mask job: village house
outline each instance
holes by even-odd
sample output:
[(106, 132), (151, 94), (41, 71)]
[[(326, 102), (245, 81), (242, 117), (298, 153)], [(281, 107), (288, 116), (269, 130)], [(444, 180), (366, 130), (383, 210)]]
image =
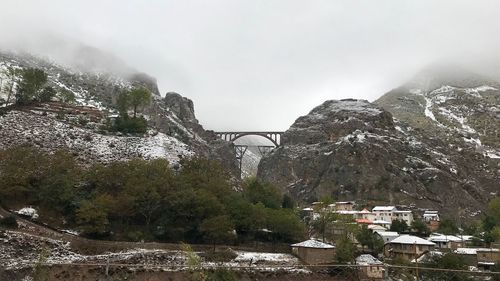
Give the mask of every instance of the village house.
[(389, 242), (384, 245), (384, 256), (390, 258), (401, 258), (409, 261), (415, 259), (419, 257), (426, 252), (434, 250), (435, 246), (435, 243), (415, 236), (409, 235), (402, 235)]
[(400, 236), (401, 235), (397, 232), (389, 231), (375, 231), (375, 234), (379, 236), (384, 242), (385, 243), (391, 242), (391, 241)]
[(375, 220), (390, 222), (392, 221), (393, 213), (396, 209), (397, 210), (395, 206), (377, 206), (372, 209), (372, 213), (376, 214), (375, 215)]
[(423, 220), (426, 224), (430, 231), (433, 232), (437, 230), (439, 226), (440, 219), (439, 216), (438, 211), (434, 211), (428, 210), (424, 212), (423, 216)]
[(367, 254), (359, 255), (355, 260), (355, 264), (359, 266), (358, 270), (359, 270), (358, 280), (365, 281), (380, 280), (384, 280), (385, 276), (385, 268), (383, 263), (371, 255)]
[(496, 263), (500, 263), (500, 249), (492, 248), (458, 248), (453, 252), (460, 256), (464, 261), (467, 265), (480, 267), (484, 268), (488, 268), (492, 266)]
[(344, 202), (337, 202), (334, 204), (335, 210), (336, 211), (351, 211), (355, 210), (353, 208), (355, 204), (355, 202), (353, 201), (346, 201)]
[(476, 250), (477, 254), (477, 261), (478, 267), (483, 267), (481, 268), (489, 269), (497, 263), (500, 263), (500, 249), (494, 248), (480, 248)]
[(333, 263), (335, 256), (335, 246), (315, 240), (311, 239), (295, 244), (291, 245), (293, 253), (306, 264), (324, 264)]
[(427, 240), (431, 241), (431, 242), (435, 243), (437, 248), (444, 249), (455, 250), (455, 249), (464, 247), (464, 240), (459, 237), (452, 235), (432, 234)]
[(356, 217), (356, 219), (362, 219), (370, 221), (372, 221), (376, 220), (376, 218), (375, 214), (368, 210), (369, 209), (364, 208), (363, 210), (357, 212)]
[(411, 225), (413, 221), (413, 215), (411, 211), (399, 210), (394, 206), (377, 206), (372, 209), (372, 212), (375, 216), (375, 221), (380, 221), (389, 222), (389, 224), (391, 224), (393, 220), (398, 220), (405, 221), (407, 225)]

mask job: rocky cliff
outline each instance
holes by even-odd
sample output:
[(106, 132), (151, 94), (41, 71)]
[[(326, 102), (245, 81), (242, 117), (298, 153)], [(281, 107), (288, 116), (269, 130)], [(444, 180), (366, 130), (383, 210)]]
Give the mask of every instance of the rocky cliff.
[[(230, 144), (219, 139), (212, 133), (203, 129), (196, 119), (192, 101), (175, 93), (167, 93), (164, 98), (160, 96), (155, 79), (143, 73), (128, 71), (125, 76), (107, 72), (85, 72), (25, 53), (0, 53), (0, 104), (6, 102), (7, 96), (5, 86), (10, 78), (2, 71), (10, 67), (20, 69), (30, 67), (43, 69), (48, 75), (48, 84), (58, 91), (70, 91), (75, 97), (75, 103), (69, 104), (56, 101), (50, 103), (21, 107), (11, 107), (0, 116), (0, 148), (23, 144), (31, 144), (46, 150), (66, 148), (74, 152), (83, 163), (116, 161), (140, 157), (148, 159), (162, 157), (176, 164), (180, 158), (198, 155), (220, 160), (226, 167), (236, 173), (236, 166), (233, 150)], [(116, 114), (116, 99), (119, 93), (139, 85), (148, 88), (153, 94), (153, 99), (150, 105), (142, 109), (142, 113), (149, 123), (148, 133), (142, 136), (129, 136), (107, 132), (101, 128)]]
[(299, 118), (284, 134), (281, 146), (262, 159), (259, 165), (258, 178), (277, 184), (281, 189), (303, 202), (311, 202), (317, 200), (323, 195), (332, 195), (335, 199), (364, 201), (368, 204), (391, 204), (404, 205), (422, 208), (435, 208), (450, 214), (465, 216), (477, 215), (484, 207), (486, 202), (498, 189), (500, 177), (496, 168), (488, 164), (488, 156), (474, 149), (459, 149), (446, 141), (424, 131), (394, 119), (391, 113), (380, 107), (363, 100), (330, 100), (315, 108), (307, 115)]

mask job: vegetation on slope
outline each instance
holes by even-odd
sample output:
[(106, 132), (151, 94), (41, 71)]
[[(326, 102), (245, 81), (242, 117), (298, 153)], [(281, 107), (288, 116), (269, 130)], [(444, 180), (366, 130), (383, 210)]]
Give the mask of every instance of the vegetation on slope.
[[(177, 171), (172, 170), (166, 160), (160, 159), (149, 161), (138, 159), (126, 162), (114, 162), (105, 166), (98, 164), (88, 167), (79, 166), (72, 155), (64, 151), (48, 154), (31, 147), (17, 147), (0, 151), (0, 202), (10, 208), (31, 205), (41, 209), (40, 219), (53, 218), (49, 223), (67, 228), (76, 227), (86, 236), (130, 240), (186, 241), (191, 242), (227, 243), (234, 239), (241, 241), (257, 239), (266, 239), (276, 241), (291, 241), (302, 238), (304, 231), (304, 226), (294, 211), (278, 204), (282, 199), (272, 186), (264, 184), (252, 179), (245, 184), (243, 192), (235, 191), (231, 183), (229, 174), (216, 162), (202, 158), (183, 159), (180, 164), (182, 168)], [(266, 194), (273, 194), (274, 198), (258, 197), (256, 191)]]

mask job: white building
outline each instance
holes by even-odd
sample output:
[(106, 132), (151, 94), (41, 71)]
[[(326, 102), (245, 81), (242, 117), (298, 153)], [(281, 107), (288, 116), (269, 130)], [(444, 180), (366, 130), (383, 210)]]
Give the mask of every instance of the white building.
[(424, 222), (428, 222), (426, 223), (433, 221), (440, 221), (440, 220), (439, 216), (438, 211), (434, 211), (428, 210), (424, 212), (423, 217)]
[(407, 211), (399, 210), (394, 206), (377, 206), (372, 209), (372, 213), (374, 214), (376, 222), (377, 221), (382, 221), (391, 222), (394, 220), (398, 220), (405, 221), (407, 225), (411, 225), (413, 221), (413, 215), (411, 211)]
[(443, 249), (455, 249), (464, 247), (464, 241), (462, 238), (452, 235), (433, 234), (426, 240), (428, 240), (436, 244), (437, 247)]
[(375, 231), (375, 232), (384, 242), (384, 244), (390, 242), (395, 239), (399, 237), (400, 236), (398, 232), (388, 231)]

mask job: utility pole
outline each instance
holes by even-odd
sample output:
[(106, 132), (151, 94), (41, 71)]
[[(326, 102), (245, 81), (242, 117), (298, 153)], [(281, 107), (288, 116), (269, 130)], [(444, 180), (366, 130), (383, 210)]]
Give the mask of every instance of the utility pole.
[(419, 281), (419, 274), (418, 259), (417, 246), (415, 241), (414, 245), (415, 253), (416, 270), (416, 281)]

